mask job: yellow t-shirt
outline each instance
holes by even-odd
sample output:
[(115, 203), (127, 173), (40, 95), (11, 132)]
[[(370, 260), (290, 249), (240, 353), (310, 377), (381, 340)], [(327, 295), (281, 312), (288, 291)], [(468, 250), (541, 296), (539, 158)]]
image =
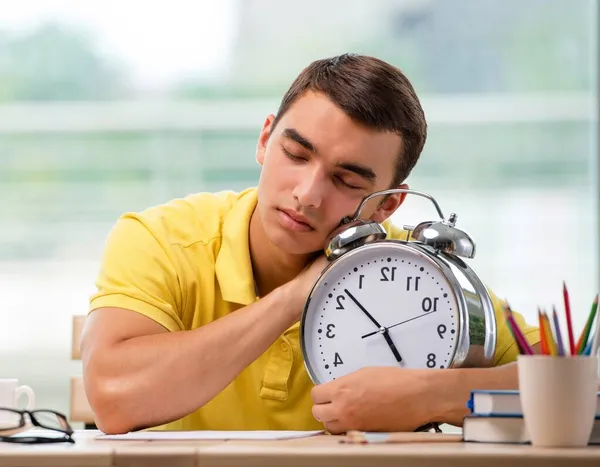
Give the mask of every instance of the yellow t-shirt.
[[(90, 312), (101, 307), (117, 307), (131, 310), (149, 317), (170, 331), (191, 330), (207, 324), (257, 300), (249, 251), (248, 236), (249, 221), (257, 202), (256, 190), (251, 188), (242, 192), (200, 193), (134, 214), (125, 214), (119, 219), (108, 238), (97, 283), (97, 292), (91, 297)], [(322, 425), (312, 417), (311, 383), (303, 364), (299, 335), (299, 324), (297, 323), (282, 334), (267, 350), (210, 402), (180, 420), (164, 425), (164, 429), (179, 430), (207, 429), (211, 430), (284, 429), (299, 430), (322, 429)], [(496, 311), (498, 333), (494, 364), (502, 364), (515, 360), (518, 350), (502, 316), (501, 302), (492, 295)], [(539, 342), (539, 334), (536, 328), (528, 327), (521, 316), (515, 315), (531, 343)]]

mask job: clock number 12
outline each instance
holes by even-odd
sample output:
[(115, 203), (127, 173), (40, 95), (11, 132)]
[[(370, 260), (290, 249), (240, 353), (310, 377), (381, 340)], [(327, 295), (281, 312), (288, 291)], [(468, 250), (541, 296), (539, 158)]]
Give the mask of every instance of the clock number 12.
[[(380, 281), (394, 281), (395, 279), (395, 272), (397, 268), (395, 267), (382, 267), (381, 270), (381, 276)], [(387, 273), (391, 273), (391, 278), (388, 278), (388, 277)]]

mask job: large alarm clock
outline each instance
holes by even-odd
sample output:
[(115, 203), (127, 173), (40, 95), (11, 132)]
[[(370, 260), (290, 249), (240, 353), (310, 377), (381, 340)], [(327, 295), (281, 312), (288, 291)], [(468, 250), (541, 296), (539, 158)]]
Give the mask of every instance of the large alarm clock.
[[(453, 213), (446, 219), (432, 195), (417, 191), (399, 188), (374, 192), (363, 199), (353, 217), (346, 218), (328, 241), (325, 252), (330, 262), (315, 282), (304, 306), (300, 325), (302, 351), (307, 372), (315, 384), (322, 384), (367, 366), (387, 366), (405, 368), (429, 368), (484, 367), (491, 366), (496, 345), (496, 322), (492, 302), (485, 286), (463, 259), (475, 256), (475, 244), (468, 234), (455, 227), (457, 216)], [(393, 193), (406, 193), (427, 198), (434, 204), (440, 220), (420, 222), (416, 227), (404, 226), (407, 234), (405, 239), (388, 239), (385, 228), (377, 222), (359, 219), (362, 209), (371, 198)]]

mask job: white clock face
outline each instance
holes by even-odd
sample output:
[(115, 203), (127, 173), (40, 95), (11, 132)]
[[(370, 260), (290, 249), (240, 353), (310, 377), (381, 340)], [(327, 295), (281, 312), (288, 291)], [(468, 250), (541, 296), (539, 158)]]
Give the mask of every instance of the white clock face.
[(326, 382), (367, 366), (392, 366), (406, 368), (446, 368), (451, 365), (458, 339), (459, 323), (457, 300), (449, 282), (435, 263), (417, 250), (403, 245), (386, 242), (365, 246), (344, 255), (327, 271), (313, 292), (302, 322), (302, 336), (307, 368), (316, 382)]

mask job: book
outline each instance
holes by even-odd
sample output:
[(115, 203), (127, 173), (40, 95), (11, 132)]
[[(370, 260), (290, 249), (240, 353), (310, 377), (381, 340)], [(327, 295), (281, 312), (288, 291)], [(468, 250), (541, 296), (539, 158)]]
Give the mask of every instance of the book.
[[(500, 417), (517, 417), (522, 416), (522, 412), (519, 393), (519, 390), (473, 390), (469, 399), (467, 405), (473, 415)], [(598, 392), (596, 415), (600, 418), (600, 392)]]
[[(513, 417), (505, 416), (497, 417), (475, 416), (466, 416), (463, 421), (463, 441), (468, 442), (499, 443), (529, 443), (530, 439), (525, 424), (523, 417)], [(590, 438), (589, 444), (600, 444), (600, 417), (597, 417), (594, 424)]]

